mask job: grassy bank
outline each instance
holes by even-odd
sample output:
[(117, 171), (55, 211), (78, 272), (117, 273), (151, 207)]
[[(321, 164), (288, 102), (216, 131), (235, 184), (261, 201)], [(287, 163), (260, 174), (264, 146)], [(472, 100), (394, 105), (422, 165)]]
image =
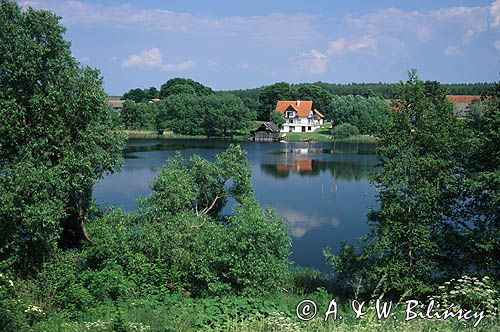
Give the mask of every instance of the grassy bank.
[(244, 141), (248, 140), (248, 135), (239, 134), (231, 137), (222, 137), (210, 138), (204, 135), (188, 135), (176, 134), (169, 131), (165, 131), (162, 135), (158, 135), (157, 131), (151, 130), (124, 130), (128, 138), (133, 138), (156, 139), (179, 139), (202, 140), (211, 139), (218, 140), (223, 139), (227, 140), (240, 141)]
[[(331, 142), (336, 141), (336, 142), (359, 143), (376, 143), (377, 139), (372, 136), (358, 135), (340, 139), (334, 139), (329, 130), (320, 128), (314, 132), (304, 133), (286, 133), (284, 140), (288, 142), (299, 142), (303, 141), (322, 142)], [(178, 139), (201, 140), (213, 139), (218, 140), (223, 139), (237, 141), (247, 141), (250, 135), (241, 134), (230, 137), (223, 138), (223, 137), (212, 138), (202, 135), (189, 135), (175, 134), (171, 132), (164, 132), (164, 134), (159, 136), (155, 130), (124, 130), (128, 138), (160, 139)]]
[[(491, 331), (498, 331), (499, 321), (498, 317), (486, 316), (476, 328), (472, 328), (476, 320), (462, 321), (452, 318), (446, 320), (432, 319), (417, 319), (405, 321), (405, 304), (394, 304), (390, 316), (386, 319), (377, 320), (374, 302), (366, 303), (364, 307), (365, 317), (356, 318), (349, 301), (340, 299), (322, 289), (313, 293), (300, 295), (283, 293), (270, 297), (240, 297), (232, 296), (194, 299), (180, 294), (167, 294), (149, 298), (127, 299), (121, 302), (111, 303), (87, 309), (76, 315), (71, 315), (63, 312), (51, 313), (43, 318), (37, 318), (32, 331), (82, 332), (101, 331), (147, 331), (154, 332), (177, 331), (217, 331), (252, 332), (256, 331), (269, 332), (285, 332), (369, 331)], [(317, 315), (309, 321), (297, 319), (296, 306), (305, 299), (313, 300), (317, 307)], [(338, 317), (331, 314), (325, 323), (325, 315), (333, 298), (337, 303)], [(40, 316), (45, 316), (40, 312)]]
[(284, 140), (288, 142), (313, 141), (311, 142), (331, 142), (336, 141), (336, 142), (359, 143), (377, 143), (377, 138), (373, 136), (363, 135), (358, 135), (345, 138), (334, 138), (331, 134), (331, 130), (326, 128), (320, 128), (313, 132), (294, 132), (286, 133)]

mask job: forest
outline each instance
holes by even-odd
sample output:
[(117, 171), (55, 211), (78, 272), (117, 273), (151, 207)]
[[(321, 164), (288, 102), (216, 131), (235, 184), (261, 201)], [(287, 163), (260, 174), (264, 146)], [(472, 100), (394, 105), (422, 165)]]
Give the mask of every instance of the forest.
[[(150, 185), (153, 192), (140, 200), (137, 212), (127, 212), (118, 208), (100, 209), (91, 195), (96, 180), (120, 170), (125, 139), (119, 115), (107, 106), (102, 78), (98, 70), (79, 64), (72, 55), (58, 16), (46, 10), (21, 9), (16, 2), (1, 0), (0, 9), (0, 331), (41, 331), (354, 331), (447, 331), (470, 330), (477, 322), (477, 330), (491, 331), (499, 326), (500, 169), (500, 82), (483, 98), (465, 118), (459, 118), (446, 98), (447, 90), (438, 84), (425, 84), (412, 69), (407, 79), (398, 84), (397, 111), (385, 112), (377, 152), (381, 167), (371, 178), (377, 188), (379, 207), (369, 212), (370, 231), (358, 245), (343, 244), (339, 254), (324, 248), (325, 262), (331, 267), (328, 274), (294, 266), (290, 259), (290, 235), (282, 218), (273, 208), (260, 206), (252, 190), (251, 173), (244, 150), (234, 144), (210, 161), (196, 155), (186, 159), (179, 154), (165, 162)], [(186, 105), (209, 112), (222, 105), (230, 112), (239, 112), (242, 101), (229, 93), (215, 93), (191, 84), (173, 89), (190, 93), (169, 93), (168, 85), (163, 89), (164, 99), (179, 107), (171, 112), (188, 112)], [(436, 301), (449, 310), (468, 310), (484, 314), (484, 320), (428, 319), (404, 321), (404, 303), (409, 300)], [(324, 314), (300, 320), (297, 316), (297, 305), (305, 299), (312, 299), (324, 310), (335, 297), (346, 319), (324, 321)], [(372, 308), (377, 299), (394, 302), (399, 320), (376, 320)], [(349, 307), (352, 299), (369, 303), (365, 318), (355, 317)], [(239, 129), (227, 119), (227, 127), (214, 128), (213, 136)], [(207, 131), (209, 116), (197, 125)], [(320, 94), (324, 91), (312, 88), (302, 93)], [(379, 103), (372, 96), (358, 102)], [(223, 212), (229, 201), (234, 203), (230, 212)], [(356, 102), (339, 97), (338, 104)], [(373, 131), (359, 122), (359, 130)], [(179, 130), (193, 130), (179, 122)]]
[[(327, 120), (332, 122), (332, 136), (338, 138), (342, 138), (357, 135), (376, 135), (379, 128), (383, 126), (391, 109), (391, 100), (396, 99), (400, 85), (383, 83), (338, 85), (319, 82), (314, 83), (292, 84), (281, 82), (255, 89), (226, 91), (215, 91), (193, 80), (184, 78), (173, 78), (161, 85), (160, 89), (153, 87), (143, 89), (137, 88), (131, 89), (123, 95), (125, 102), (120, 121), (127, 130), (154, 130), (161, 134), (165, 130), (170, 130), (176, 134), (212, 137), (232, 137), (239, 134), (247, 135), (252, 128), (255, 120), (276, 122), (280, 126), (283, 122), (282, 116), (275, 111), (277, 100), (313, 100), (315, 108), (325, 115)], [(441, 84), (447, 94), (464, 94), (485, 95), (495, 87), (490, 83), (475, 83), (473, 84)], [(427, 81), (425, 84), (432, 86), (438, 82)]]

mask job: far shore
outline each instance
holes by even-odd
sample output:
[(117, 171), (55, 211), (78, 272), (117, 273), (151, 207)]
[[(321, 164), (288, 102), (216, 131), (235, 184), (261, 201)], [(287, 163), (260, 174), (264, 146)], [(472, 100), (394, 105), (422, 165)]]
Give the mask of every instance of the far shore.
[[(160, 136), (155, 130), (125, 130), (124, 131), (128, 138), (139, 139), (151, 139), (174, 140), (184, 139), (185, 140), (217, 140), (244, 141), (249, 141), (249, 135), (240, 134), (232, 136), (222, 137), (210, 137), (203, 135), (188, 135), (176, 134), (170, 131), (166, 131)], [(368, 135), (358, 135), (345, 138), (340, 138), (334, 139), (332, 135), (325, 134), (325, 130), (320, 132), (304, 133), (287, 133), (283, 138), (284, 141), (289, 142), (334, 142), (357, 143), (377, 143), (377, 137)]]

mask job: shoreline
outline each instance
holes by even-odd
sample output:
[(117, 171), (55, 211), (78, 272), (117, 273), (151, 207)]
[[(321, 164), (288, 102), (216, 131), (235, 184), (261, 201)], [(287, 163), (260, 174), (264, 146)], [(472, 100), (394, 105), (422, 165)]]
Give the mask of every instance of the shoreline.
[[(249, 141), (249, 135), (237, 135), (230, 137), (210, 137), (202, 135), (190, 135), (176, 134), (169, 132), (159, 135), (153, 130), (124, 130), (124, 132), (127, 136), (127, 139), (149, 139), (172, 140), (193, 140), (234, 141), (242, 142)], [(329, 135), (315, 132), (311, 133), (288, 133), (283, 139), (285, 142), (311, 142), (316, 143), (320, 142), (343, 143), (377, 143), (378, 139), (373, 136), (362, 135), (354, 136), (348, 138), (336, 139)]]

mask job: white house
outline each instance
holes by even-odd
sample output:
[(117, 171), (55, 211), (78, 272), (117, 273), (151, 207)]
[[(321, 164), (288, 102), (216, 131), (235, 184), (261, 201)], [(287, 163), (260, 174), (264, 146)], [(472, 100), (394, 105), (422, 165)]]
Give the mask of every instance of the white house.
[(276, 111), (280, 112), (285, 118), (285, 122), (281, 131), (282, 132), (310, 132), (314, 131), (320, 127), (324, 120), (324, 116), (317, 110), (313, 108), (313, 101), (305, 101), (298, 100), (294, 101), (278, 101), (276, 107)]

